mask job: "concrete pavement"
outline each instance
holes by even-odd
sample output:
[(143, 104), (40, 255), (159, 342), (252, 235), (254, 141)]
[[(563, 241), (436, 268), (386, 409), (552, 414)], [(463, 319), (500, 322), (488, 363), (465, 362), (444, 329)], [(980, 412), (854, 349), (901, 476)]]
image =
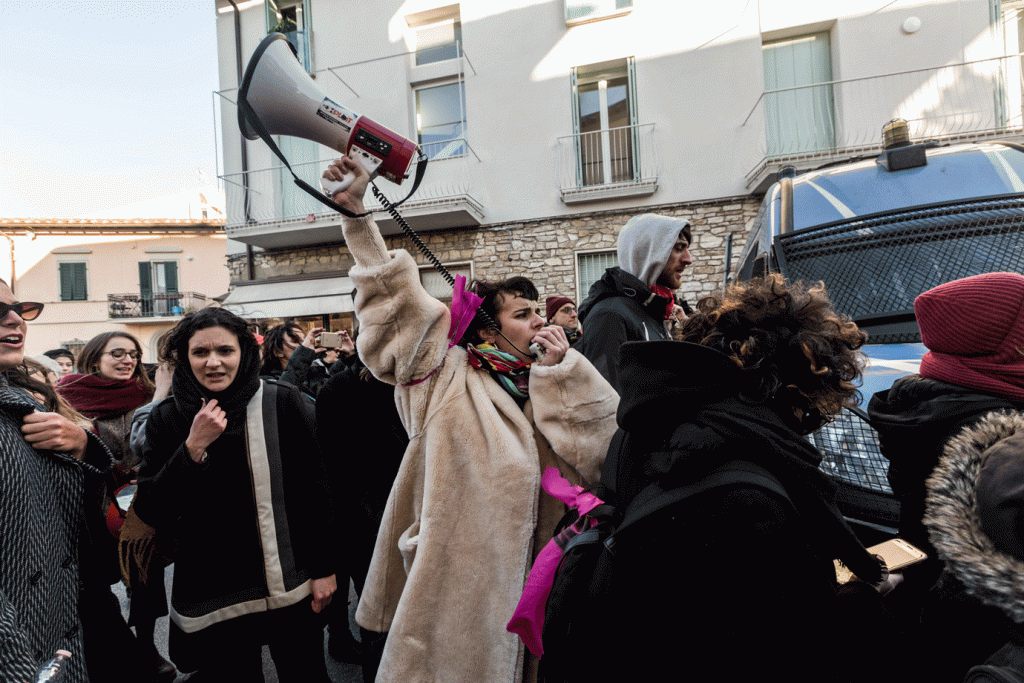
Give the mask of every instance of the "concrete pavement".
[[(326, 653), (326, 633), (325, 635), (325, 658), (329, 675), (333, 683), (362, 683), (361, 666), (336, 662)], [(159, 650), (164, 657), (168, 657), (167, 643), (168, 635), (168, 616), (157, 620), (155, 636)], [(264, 676), (266, 683), (280, 683), (267, 647), (263, 647)], [(354, 621), (354, 614), (357, 598), (350, 583), (348, 596), (350, 627), (357, 638), (359, 630)], [(128, 608), (128, 601), (123, 584), (118, 583), (113, 586), (114, 593), (119, 599), (123, 615), (127, 620)], [(168, 595), (170, 595), (173, 576), (173, 566), (166, 568), (165, 577)], [(174, 683), (186, 683), (190, 676), (180, 674)], [(336, 595), (335, 600), (340, 598)]]

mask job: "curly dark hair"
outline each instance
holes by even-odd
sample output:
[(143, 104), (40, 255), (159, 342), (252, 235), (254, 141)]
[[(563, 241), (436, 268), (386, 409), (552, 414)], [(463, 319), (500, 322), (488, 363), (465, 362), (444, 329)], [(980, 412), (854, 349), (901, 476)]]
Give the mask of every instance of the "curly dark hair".
[(287, 360), (283, 362), (277, 354), (283, 352), (286, 336), (297, 344), (301, 344), (306, 334), (299, 324), (293, 321), (288, 321), (272, 328), (265, 334), (262, 349), (262, 364), (259, 374), (269, 376), (284, 370)]
[[(498, 317), (507, 299), (514, 298), (518, 296), (531, 301), (539, 301), (539, 292), (531, 280), (522, 276), (516, 276), (500, 281), (489, 281), (477, 280), (470, 284), (468, 289), (484, 299), (479, 310), (484, 312), (500, 327)], [(484, 341), (480, 335), (480, 331), (490, 326), (478, 312), (462, 337), (462, 342), (475, 345)]]
[(858, 388), (864, 365), (863, 355), (860, 351), (868, 336), (849, 318), (834, 311), (824, 284), (800, 281), (788, 283), (777, 273), (728, 288), (722, 299), (712, 296), (701, 299), (681, 330), (681, 340), (714, 348), (729, 356), (748, 378), (745, 391), (751, 399), (760, 402), (776, 397), (792, 407), (795, 415), (801, 422), (817, 416), (832, 415), (860, 400)]
[(186, 315), (176, 325), (161, 341), (160, 350), (161, 356), (178, 364), (184, 363), (188, 367), (188, 355), (189, 341), (196, 332), (211, 327), (223, 327), (235, 335), (238, 341), (242, 359), (247, 358), (250, 354), (258, 357), (259, 345), (246, 320), (223, 308), (215, 307), (208, 307)]

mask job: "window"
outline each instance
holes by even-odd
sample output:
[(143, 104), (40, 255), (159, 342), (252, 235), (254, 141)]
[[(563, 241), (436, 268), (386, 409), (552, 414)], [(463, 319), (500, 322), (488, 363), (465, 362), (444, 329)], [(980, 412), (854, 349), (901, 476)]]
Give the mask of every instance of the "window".
[(465, 132), (466, 116), (464, 82), (460, 80), (451, 83), (420, 88), (416, 90), (416, 119), (419, 144), (431, 160), (461, 156), (465, 154)]
[(633, 57), (592, 65), (573, 68), (571, 74), (573, 98), (574, 132), (576, 136), (577, 180), (579, 187), (635, 181), (639, 176), (636, 99)]
[(297, 52), (299, 60), (307, 71), (312, 71), (311, 53), (309, 47), (309, 35), (310, 17), (308, 0), (265, 0), (266, 19), (268, 33), (277, 32), (284, 34)]
[(632, 10), (633, 0), (565, 0), (565, 19), (567, 24), (583, 23), (589, 21), (616, 16), (627, 13)]
[(63, 262), (58, 264), (60, 283), (60, 301), (83, 301), (87, 300), (86, 262)]
[(763, 52), (765, 84), (765, 108), (768, 157), (775, 157), (830, 150), (834, 145), (835, 121), (829, 34), (827, 32), (763, 43)]
[[(429, 294), (449, 305), (451, 303), (453, 287), (449, 284), (441, 273), (434, 269), (429, 268), (420, 270), (421, 283)], [(445, 264), (445, 267), (453, 277), (463, 275), (466, 279), (467, 288), (472, 280), (472, 271), (471, 264)]]
[(587, 296), (592, 285), (602, 277), (607, 269), (618, 266), (617, 253), (614, 249), (608, 251), (581, 253), (577, 253), (577, 280), (579, 284), (579, 288), (577, 301), (582, 302)]
[(178, 286), (178, 265), (176, 261), (145, 261), (138, 263), (139, 271), (141, 309), (143, 317), (171, 315), (180, 314), (181, 302)]
[(431, 9), (406, 16), (406, 23), (414, 30), (415, 62), (417, 66), (455, 59), (462, 55), (462, 30), (459, 4)]
[(460, 57), (462, 40), (461, 21), (449, 19), (441, 22), (417, 28), (416, 33), (416, 65), (421, 65), (453, 59)]

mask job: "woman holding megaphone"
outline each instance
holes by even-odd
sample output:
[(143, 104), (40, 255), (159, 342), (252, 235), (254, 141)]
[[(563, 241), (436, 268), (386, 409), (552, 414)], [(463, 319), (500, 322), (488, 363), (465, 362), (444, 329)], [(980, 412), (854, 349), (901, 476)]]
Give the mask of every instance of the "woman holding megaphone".
[[(551, 535), (563, 505), (540, 490), (541, 477), (546, 467), (554, 467), (575, 484), (596, 482), (614, 429), (618, 395), (583, 356), (571, 348), (560, 326), (545, 326), (534, 285), (524, 277), (476, 284), (475, 292), (465, 292), (463, 278), (457, 278), (451, 311), (422, 287), (416, 262), (405, 250), (389, 251), (371, 217), (343, 219), (344, 239), (356, 263), (349, 273), (357, 288), (355, 306), (360, 325), (359, 356), (376, 377), (396, 386), (396, 403), (411, 440), (390, 495), (356, 618), (365, 630), (387, 634), (377, 681), (518, 682), (531, 677), (520, 639), (506, 631), (533, 559)], [(333, 199), (356, 215), (365, 213), (362, 199), (370, 179), (361, 166), (344, 156), (325, 171), (324, 180), (339, 181), (348, 173), (356, 179)], [(529, 350), (533, 344), (542, 351), (539, 361)]]

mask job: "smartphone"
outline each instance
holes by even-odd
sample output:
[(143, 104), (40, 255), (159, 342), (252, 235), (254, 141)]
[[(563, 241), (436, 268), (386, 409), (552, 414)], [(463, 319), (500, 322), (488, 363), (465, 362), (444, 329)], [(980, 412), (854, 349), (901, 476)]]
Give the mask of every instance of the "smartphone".
[(341, 333), (333, 332), (325, 332), (321, 334), (317, 345), (328, 348), (337, 348), (341, 346), (343, 338)]
[(894, 572), (927, 559), (926, 553), (901, 538), (894, 538), (868, 548), (869, 553), (880, 555), (885, 560), (890, 572)]
[[(903, 539), (894, 538), (867, 548), (869, 553), (879, 555), (884, 559), (890, 572), (895, 573), (906, 567), (920, 562), (927, 559), (927, 554)], [(836, 573), (839, 584), (845, 584), (853, 578), (852, 572), (838, 560), (835, 560)]]

